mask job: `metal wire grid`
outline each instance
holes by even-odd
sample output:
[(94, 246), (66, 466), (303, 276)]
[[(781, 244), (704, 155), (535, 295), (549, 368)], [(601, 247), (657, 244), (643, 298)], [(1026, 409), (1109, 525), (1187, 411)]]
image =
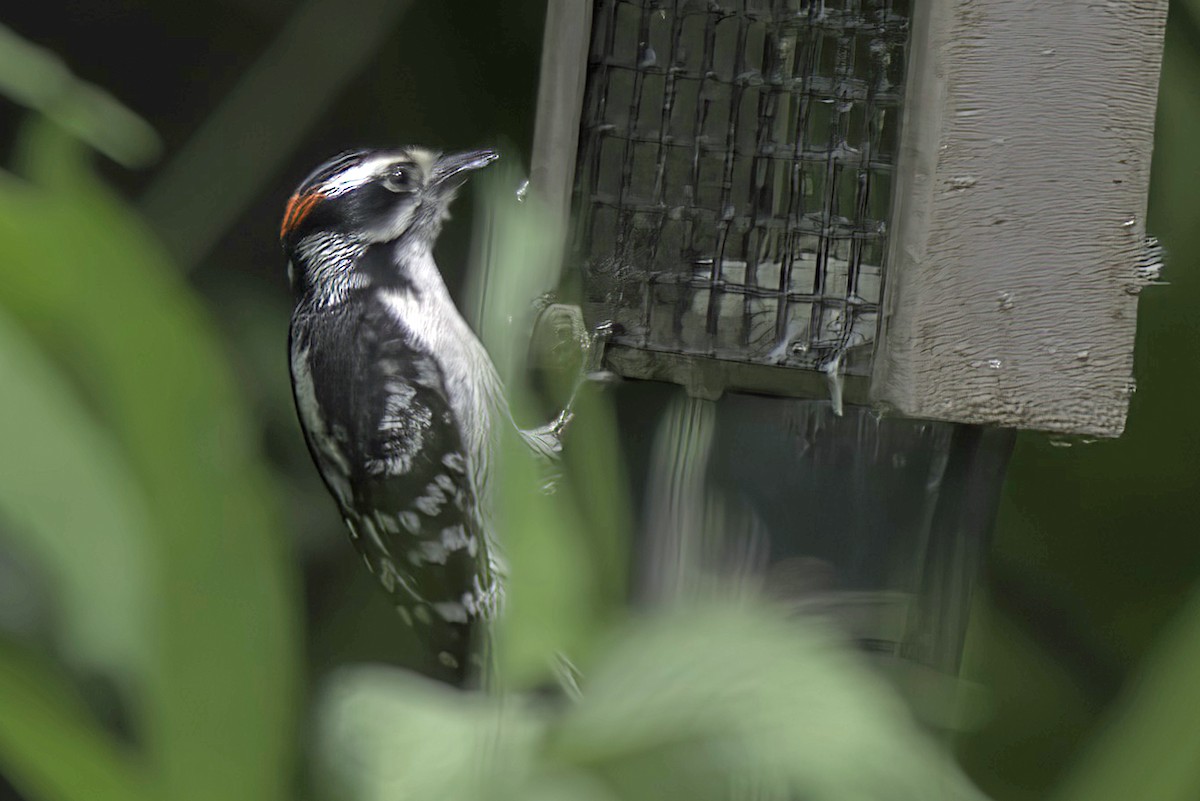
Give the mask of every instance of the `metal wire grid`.
[(867, 373), (882, 294), (892, 167), (897, 141), (908, 19), (908, 0), (596, 0), (576, 180), (576, 250), (584, 265), (584, 288), (590, 318), (616, 322), (613, 342), (648, 350), (758, 363), (823, 369), (837, 362), (847, 373)]

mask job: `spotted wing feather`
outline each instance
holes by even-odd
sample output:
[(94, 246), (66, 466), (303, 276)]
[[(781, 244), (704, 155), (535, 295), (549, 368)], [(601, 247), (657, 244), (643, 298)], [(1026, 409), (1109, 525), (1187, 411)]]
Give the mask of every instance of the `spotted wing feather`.
[(360, 303), (310, 314), (298, 309), (292, 322), (292, 370), (297, 406), (308, 444), (319, 470), (339, 504), (355, 544), (369, 566), (392, 595), (401, 614), (413, 622), (445, 667), (463, 677), (469, 672), (475, 621), (490, 612), (491, 583), (476, 490), (472, 483), (465, 444), (447, 396), (444, 375), (432, 355), (423, 351), (417, 338), (376, 303)]

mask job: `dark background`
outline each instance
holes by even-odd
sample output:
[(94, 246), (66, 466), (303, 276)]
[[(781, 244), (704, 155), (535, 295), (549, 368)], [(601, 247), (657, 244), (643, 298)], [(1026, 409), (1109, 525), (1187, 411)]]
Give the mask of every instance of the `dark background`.
[[(525, 160), (531, 138), (544, 9), (542, 2), (350, 2), (310, 5), (308, 12), (289, 0), (216, 0), (206, 3), (80, 2), (8, 3), (0, 13), (0, 22), (61, 56), (75, 74), (111, 93), (150, 122), (164, 139), (164, 157), (151, 168), (133, 172), (104, 161), (101, 170), (146, 216), (213, 315), (270, 462), (283, 480), (283, 514), (292, 554), (303, 569), (305, 683), (312, 688), (334, 665), (367, 660), (405, 662), (407, 642), (374, 634), (392, 620), (390, 610), (344, 542), (342, 527), (313, 472), (293, 418), (283, 353), (290, 299), (275, 233), (286, 196), (312, 166), (346, 146), (421, 143), (447, 149), (500, 143), (506, 159)], [(965, 676), (990, 692), (989, 714), (960, 739), (963, 763), (982, 788), (1000, 800), (1041, 798), (1080, 752), (1194, 592), (1200, 569), (1200, 434), (1196, 377), (1200, 372), (1200, 279), (1200, 33), (1200, 1), (1173, 1), (1162, 87), (1149, 228), (1167, 247), (1167, 286), (1149, 288), (1142, 296), (1137, 351), (1137, 381), (1126, 436), (1115, 442), (1063, 444), (1035, 434), (1021, 435), (1007, 481), (998, 527), (970, 631)], [(464, 203), (439, 248), (453, 290), (467, 251), (469, 203)], [(238, 98), (239, 87), (280, 61), (292, 65), (285, 79), (260, 96)], [(19, 106), (1, 100), (0, 146), (14, 148), (23, 116)], [(188, 170), (188, 148), (224, 155), (218, 169)], [(285, 49), (271, 47), (290, 25), (300, 29)], [(222, 114), (251, 114), (246, 125), (221, 125)], [(329, 87), (330, 70), (346, 72), (340, 86)]]

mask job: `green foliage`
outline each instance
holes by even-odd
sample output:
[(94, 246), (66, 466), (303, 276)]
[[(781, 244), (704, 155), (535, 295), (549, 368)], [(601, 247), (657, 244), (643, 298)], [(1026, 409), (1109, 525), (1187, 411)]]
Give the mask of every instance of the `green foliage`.
[[(527, 457), (527, 447), (514, 436), (504, 441), (499, 483), (498, 517), (510, 576), (498, 647), (501, 682), (512, 687), (529, 687), (547, 679), (559, 653), (583, 658), (624, 601), (625, 541), (632, 526), (615, 451), (616, 436), (610, 409), (591, 391), (580, 392), (563, 471), (551, 492), (543, 492), (544, 470)], [(534, 196), (518, 199), (516, 192), (523, 179), (517, 164), (503, 161), (482, 177), (480, 221), (476, 235), (482, 252), (472, 277), (478, 328), (506, 384), (507, 395), (518, 421), (540, 424), (527, 360), (535, 309), (532, 301), (556, 286), (557, 269), (556, 245), (562, 235)]]
[(62, 649), (71, 663), (111, 675), (132, 691), (149, 672), (147, 550), (150, 546), (147, 500), (112, 434), (98, 426), (64, 377), (49, 365), (29, 337), (0, 310), (0, 402), (0, 439), (14, 458), (0, 460), (0, 504), (11, 540), (53, 573), (57, 599), (62, 609)]
[(1109, 725), (1090, 744), (1084, 756), (1070, 772), (1055, 796), (1055, 801), (1123, 801), (1134, 797), (1162, 801), (1190, 801), (1200, 794), (1200, 728), (1196, 724), (1197, 692), (1195, 677), (1200, 658), (1200, 597), (1194, 597), (1175, 620), (1155, 650), (1141, 667), (1139, 678), (1112, 711)]
[(447, 801), (514, 801), (527, 798), (721, 801), (729, 798), (828, 801), (981, 798), (926, 735), (916, 729), (901, 701), (834, 636), (814, 621), (789, 619), (765, 605), (748, 604), (743, 607), (716, 605), (666, 613), (623, 627), (584, 671), (583, 696), (578, 702), (553, 705), (517, 695), (492, 699), (437, 690), (401, 673), (376, 669), (345, 672), (334, 679), (322, 706), (320, 754), (333, 780), (329, 797), (370, 801), (435, 798)]
[(0, 182), (0, 355), (8, 379), (0, 396), (7, 451), (0, 499), (3, 545), (21, 545), (55, 580), (64, 623), (54, 637), (76, 668), (98, 673), (117, 682), (141, 755), (132, 758), (87, 714), (62, 702), (74, 694), (62, 677), (29, 669), (20, 652), (1, 651), (0, 768), (32, 799), (268, 799), (284, 797), (292, 767), (298, 664), (295, 587), (274, 511), (273, 493), (220, 342), (204, 311), (137, 216), (98, 180), (79, 146), (52, 123), (32, 124), (23, 147), (25, 179), (6, 174)]
[(75, 78), (57, 56), (22, 39), (0, 24), (0, 94), (38, 111), (115, 161), (128, 166), (138, 166), (151, 163), (161, 152), (161, 143), (156, 133), (145, 121), (124, 107), (103, 90)]
[[(211, 315), (138, 215), (98, 178), (81, 142), (125, 165), (146, 163), (159, 149), (151, 128), (104, 92), (72, 77), (60, 60), (0, 27), (0, 92), (32, 111), (14, 172), (0, 173), (0, 556), (17, 552), (49, 580), (53, 625), (49, 644), (0, 639), (0, 771), (29, 801), (272, 800), (291, 796), (302, 708), (296, 577), (246, 403)], [(601, 395), (580, 397), (563, 478), (551, 496), (538, 491), (544, 477), (513, 442), (506, 446), (500, 502), (511, 574), (509, 608), (498, 635), (503, 695), (457, 694), (382, 666), (344, 669), (327, 682), (316, 716), (319, 772), (334, 799), (528, 801), (974, 798), (978, 794), (913, 724), (892, 693), (825, 629), (758, 604), (680, 609), (630, 621), (620, 612), (631, 510), (622, 485), (613, 417)], [(1174, 2), (1164, 75), (1151, 228), (1167, 244), (1170, 287), (1145, 292), (1138, 355), (1139, 381), (1128, 435), (1121, 442), (1067, 449), (1024, 436), (1012, 468), (996, 561), (1082, 602), (1103, 632), (1081, 667), (1061, 657), (1073, 646), (1028, 636), (1037, 624), (992, 611), (976, 618), (974, 667), (995, 691), (995, 718), (976, 741), (970, 764), (1007, 798), (1041, 797), (1102, 704), (1079, 678), (1106, 661), (1130, 670), (1169, 617), (1173, 622), (1052, 798), (1056, 801), (1198, 797), (1195, 671), (1200, 654), (1200, 620), (1189, 532), (1196, 516), (1194, 378), (1200, 346), (1197, 324), (1196, 132), (1200, 123), (1200, 0)], [(534, 391), (524, 383), (529, 299), (548, 288), (554, 236), (531, 200), (517, 204), (515, 168), (491, 176), (492, 241), (481, 303), (483, 332), (512, 388), (522, 423), (534, 422)], [(184, 242), (211, 199), (188, 179), (164, 183), (181, 203), (150, 203)], [(568, 653), (583, 671), (580, 701), (551, 700), (529, 690), (552, 681), (557, 654)], [(116, 688), (127, 731), (105, 719), (83, 686), (97, 675)], [(200, 250), (237, 211), (211, 208)], [(236, 139), (241, 119), (231, 112), (217, 121)], [(225, 166), (250, 181), (254, 167), (235, 159)], [(206, 175), (201, 159), (172, 175)], [(438, 53), (462, 54), (429, 37)], [(448, 105), (462, 102), (437, 84)]]
[(151, 793), (148, 773), (136, 756), (99, 729), (79, 703), (72, 703), (62, 676), (28, 655), (0, 650), (0, 764), (30, 799), (41, 801), (74, 801), (79, 798), (100, 801), (150, 801), (157, 796)]

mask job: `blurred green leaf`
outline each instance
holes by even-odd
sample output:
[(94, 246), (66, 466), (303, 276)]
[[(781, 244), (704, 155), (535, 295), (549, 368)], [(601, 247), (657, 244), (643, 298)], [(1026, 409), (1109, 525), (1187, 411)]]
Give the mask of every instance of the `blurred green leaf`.
[[(564, 472), (573, 491), (578, 515), (584, 526), (577, 534), (585, 550), (585, 569), (592, 577), (592, 595), (588, 598), (590, 625), (593, 634), (603, 634), (610, 622), (626, 614), (629, 595), (628, 569), (631, 541), (637, 529), (633, 516), (633, 504), (629, 497), (627, 480), (620, 454), (615, 410), (601, 388), (593, 385), (585, 385), (576, 397), (573, 420), (566, 436), (569, 444), (563, 454)], [(590, 650), (597, 642), (593, 641), (579, 644)], [(589, 653), (581, 653), (580, 658), (589, 658)]]
[(945, 753), (913, 723), (903, 702), (850, 648), (810, 618), (786, 619), (766, 606), (711, 606), (653, 616), (620, 632), (586, 681), (579, 703), (537, 704), (516, 694), (498, 698), (453, 692), (398, 672), (380, 669), (342, 673), (324, 696), (320, 748), (322, 769), (336, 777), (334, 798), (370, 801), (435, 798), (441, 801), (527, 801), (532, 798), (599, 801), (659, 801), (663, 798), (722, 801), (736, 800), (877, 801), (982, 799)]
[(0, 93), (21, 104), (40, 112), (115, 161), (129, 167), (143, 166), (155, 160), (161, 153), (161, 142), (151, 126), (104, 91), (74, 77), (58, 56), (23, 39), (5, 26), (0, 25)]
[(0, 649), (0, 769), (26, 797), (40, 801), (149, 801), (153, 799), (143, 767), (132, 754), (117, 746), (76, 706), (65, 700), (68, 694), (43, 666), (6, 649)]
[[(999, 612), (989, 592), (977, 591), (964, 656), (973, 680), (985, 688), (990, 697), (990, 712), (983, 728), (990, 742), (982, 747), (978, 730), (972, 731), (955, 744), (967, 747), (967, 766), (972, 776), (984, 776), (989, 781), (985, 789), (998, 798), (1042, 800), (1060, 774), (1062, 765), (1072, 759), (1091, 722), (1092, 708), (1088, 702), (1086, 686), (1035, 639), (1021, 621)], [(998, 762), (1008, 769), (998, 770)]]
[(182, 801), (267, 801), (285, 797), (292, 769), (298, 665), (296, 592), (274, 507), (274, 493), (216, 333), (195, 298), (136, 215), (98, 181), (77, 146), (55, 128), (44, 124), (26, 137), (24, 154), (31, 185), (9, 179), (0, 184), (0, 301), (35, 335), (45, 350), (67, 368), (118, 441), (143, 488), (155, 533), (151, 569), (153, 670), (145, 690), (145, 715), (138, 721), (156, 777), (154, 797)]
[(524, 182), (524, 172), (518, 163), (505, 157), (478, 176), (475, 242), (479, 252), (475, 255), (468, 280), (468, 316), (490, 353), (502, 379), (508, 387), (523, 391), (526, 378), (526, 361), (536, 309), (535, 300), (557, 286), (559, 266), (553, 260), (564, 232), (552, 224), (552, 220), (535, 197), (517, 194)]
[[(498, 525), (510, 573), (506, 591), (506, 611), (499, 623), (498, 649), (502, 680), (510, 686), (527, 686), (546, 679), (558, 653), (577, 661), (587, 654), (593, 637), (604, 628), (613, 608), (624, 602), (624, 551), (620, 544), (632, 529), (617, 467), (615, 431), (607, 405), (590, 393), (582, 393), (577, 419), (568, 433), (567, 470), (552, 493), (539, 492), (546, 469), (530, 458), (527, 447), (515, 438), (504, 441), (498, 475)], [(517, 198), (524, 174), (516, 163), (503, 162), (482, 175), (476, 239), (481, 249), (472, 272), (470, 291), (476, 326), (505, 383), (507, 398), (518, 421), (540, 425), (528, 380), (528, 353), (538, 297), (557, 286), (562, 235), (534, 196)]]
[(810, 801), (964, 799), (982, 798), (947, 757), (913, 722), (903, 700), (840, 639), (811, 617), (786, 618), (768, 606), (748, 603), (743, 606), (713, 604), (661, 614), (633, 625), (586, 677), (582, 702), (568, 710), (553, 733), (553, 752), (563, 761), (592, 767), (620, 789), (620, 797), (632, 801), (657, 799), (662, 787), (672, 787), (677, 798), (726, 800), (737, 780), (751, 781), (759, 799), (805, 798)]
[(1200, 594), (1196, 595), (1175, 621), (1110, 714), (1109, 724), (1094, 740), (1083, 757), (1074, 766), (1054, 797), (1054, 801), (1123, 801), (1136, 797), (1158, 801), (1189, 801), (1200, 797), (1200, 728), (1197, 724), (1197, 713), (1200, 708), (1200, 689), (1195, 678), (1200, 660)]
[(0, 311), (0, 437), (10, 458), (0, 459), (0, 515), (11, 524), (4, 529), (52, 575), (64, 622), (59, 644), (75, 665), (103, 671), (118, 681), (132, 701), (139, 682), (147, 678), (150, 654), (147, 587), (151, 583), (146, 552), (151, 543), (145, 499), (115, 443), (78, 402), (72, 387), (40, 356), (32, 342)]
[(502, 706), (485, 695), (455, 691), (412, 674), (385, 668), (355, 668), (333, 675), (318, 707), (318, 744), (330, 798), (364, 801), (481, 801), (486, 798), (523, 797), (515, 794), (528, 772), (535, 739), (541, 728), (539, 720), (514, 698)]
[(592, 601), (597, 592), (596, 577), (589, 564), (581, 533), (586, 531), (568, 487), (561, 482), (552, 495), (538, 492), (540, 472), (524, 443), (515, 436), (506, 439), (499, 462), (497, 520), (509, 573), (505, 596), (505, 611), (497, 623), (497, 646), (501, 683), (511, 687), (526, 687), (546, 681), (559, 653), (576, 659), (595, 629)]

